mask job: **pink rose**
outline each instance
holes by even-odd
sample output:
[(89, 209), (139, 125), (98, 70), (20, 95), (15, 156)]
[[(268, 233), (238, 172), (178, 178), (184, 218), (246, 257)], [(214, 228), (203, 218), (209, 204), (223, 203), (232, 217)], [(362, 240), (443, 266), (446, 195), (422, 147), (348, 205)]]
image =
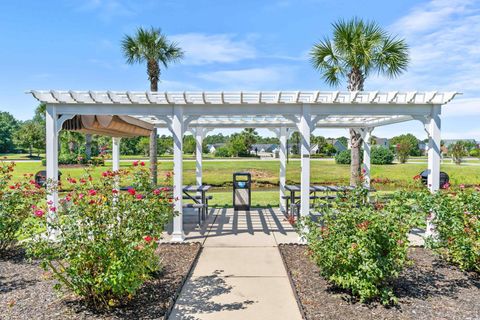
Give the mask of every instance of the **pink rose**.
[(45, 213), (43, 210), (39, 209), (38, 209), (34, 211), (34, 215), (38, 217), (43, 217), (43, 216)]
[(91, 188), (88, 192), (89, 195), (91, 196), (95, 196), (97, 194), (96, 190), (92, 189)]
[(141, 194), (136, 194), (136, 199), (143, 199), (143, 195)]

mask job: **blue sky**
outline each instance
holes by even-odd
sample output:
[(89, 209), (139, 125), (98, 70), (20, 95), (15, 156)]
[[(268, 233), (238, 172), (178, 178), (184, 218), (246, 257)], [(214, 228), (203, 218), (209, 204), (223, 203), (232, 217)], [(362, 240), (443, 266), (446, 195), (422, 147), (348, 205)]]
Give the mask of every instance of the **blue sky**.
[[(16, 117), (24, 120), (30, 118), (37, 102), (23, 92), (30, 89), (120, 90), (145, 90), (149, 87), (144, 65), (126, 65), (120, 50), (120, 42), (123, 35), (133, 33), (138, 26), (158, 26), (186, 51), (183, 62), (162, 71), (160, 90), (331, 90), (313, 69), (308, 60), (308, 53), (313, 44), (331, 32), (331, 23), (340, 18), (360, 17), (375, 20), (389, 31), (406, 39), (410, 46), (412, 62), (408, 72), (395, 80), (380, 78), (367, 79), (365, 90), (443, 90), (464, 92), (463, 96), (444, 108), (442, 138), (480, 138), (480, 1), (456, 0), (412, 1), (300, 0), (244, 1), (210, 0), (159, 0), (94, 0), (34, 1), (3, 1), (0, 12), (0, 110), (10, 112)], [(421, 138), (427, 137), (419, 121), (376, 129), (375, 135), (387, 137), (410, 131)], [(329, 136), (346, 135), (346, 130), (318, 130), (314, 133)]]

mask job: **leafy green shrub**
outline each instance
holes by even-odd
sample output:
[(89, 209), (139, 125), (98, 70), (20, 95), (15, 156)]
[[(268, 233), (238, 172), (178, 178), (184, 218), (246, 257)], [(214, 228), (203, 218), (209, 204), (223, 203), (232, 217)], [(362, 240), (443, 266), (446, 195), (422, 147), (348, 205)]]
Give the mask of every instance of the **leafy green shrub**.
[(397, 194), (386, 204), (370, 205), (365, 198), (365, 191), (358, 189), (350, 195), (338, 201), (330, 208), (325, 208), (320, 221), (307, 220), (306, 237), (312, 258), (319, 267), (323, 276), (336, 285), (344, 289), (350, 290), (352, 294), (359, 297), (362, 302), (378, 297), (383, 304), (395, 303), (396, 299), (390, 286), (391, 280), (397, 277), (407, 261), (408, 233), (412, 225), (417, 222), (408, 199), (401, 194)]
[(447, 260), (458, 265), (461, 269), (466, 270), (480, 272), (480, 190), (465, 190), (462, 185), (458, 192), (438, 192), (434, 194), (430, 194), (425, 192), (421, 202), (426, 213), (435, 212), (432, 222), (435, 230), (435, 235), (433, 239), (429, 239), (428, 245)]
[(475, 149), (470, 150), (469, 154), (471, 157), (475, 157), (480, 158), (480, 150), (479, 148), (475, 148)]
[(384, 165), (387, 164), (392, 164), (392, 163), (394, 159), (394, 154), (387, 148), (382, 147), (378, 146), (373, 146), (371, 149), (371, 163), (374, 164)]
[[(349, 148), (348, 150), (344, 150), (340, 152), (335, 155), (335, 162), (338, 164), (350, 164), (351, 162), (351, 151)], [(363, 161), (363, 152), (360, 152), (360, 161)]]
[(335, 155), (335, 162), (338, 164), (350, 164), (351, 162), (351, 151), (349, 150), (343, 150)]
[[(104, 172), (100, 181), (96, 182), (89, 176), (78, 181), (72, 178), (68, 179), (74, 189), (61, 200), (58, 208), (53, 207), (53, 203), (47, 203), (43, 208), (42, 214), (36, 214), (29, 228), (32, 240), (26, 243), (27, 251), (30, 255), (41, 259), (43, 268), (51, 271), (60, 284), (73, 291), (95, 306), (114, 306), (131, 297), (142, 284), (147, 279), (160, 268), (159, 258), (155, 253), (158, 238), (160, 238), (165, 225), (173, 216), (172, 198), (168, 188), (154, 189), (149, 181), (149, 173), (142, 163), (135, 162), (132, 171)], [(127, 192), (117, 190), (117, 183), (127, 179), (131, 185)], [(46, 234), (41, 234), (36, 230), (48, 230)]]
[(20, 181), (16, 182), (12, 181), (15, 164), (13, 162), (9, 163), (0, 160), (0, 253), (10, 248), (16, 241), (18, 233), (26, 219), (29, 217), (33, 207), (43, 198), (45, 193), (44, 189), (37, 185), (33, 179), (31, 174), (25, 174)]
[(218, 157), (230, 157), (231, 155), (228, 148), (224, 146), (219, 148), (215, 151), (215, 156)]

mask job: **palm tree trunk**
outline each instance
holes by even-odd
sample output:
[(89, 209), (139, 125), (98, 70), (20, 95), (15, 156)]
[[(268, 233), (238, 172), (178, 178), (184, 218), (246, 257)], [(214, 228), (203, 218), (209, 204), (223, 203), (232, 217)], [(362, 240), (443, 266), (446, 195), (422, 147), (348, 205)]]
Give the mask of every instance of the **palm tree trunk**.
[(89, 160), (91, 159), (91, 149), (92, 135), (90, 134), (86, 134), (85, 137), (85, 149), (86, 159)]
[[(351, 167), (350, 186), (357, 186), (361, 184), (360, 151), (360, 147), (362, 143), (362, 139), (360, 135), (354, 129), (350, 129), (351, 158)], [(364, 82), (365, 78), (361, 71), (357, 68), (353, 68), (348, 75), (348, 91), (363, 91), (364, 87)]]
[[(150, 170), (150, 174), (152, 183), (155, 187), (157, 184), (157, 177), (158, 173), (157, 164), (158, 159), (157, 154), (158, 145), (157, 136), (157, 128), (154, 128), (150, 135), (149, 152)], [(148, 71), (150, 79), (150, 90), (155, 93), (158, 89), (158, 63), (152, 64), (150, 60), (148, 66)]]
[(351, 155), (351, 167), (350, 186), (358, 186), (361, 182), (360, 176), (361, 178), (360, 171), (361, 173), (360, 166), (360, 146), (362, 142), (361, 136), (354, 129), (349, 129), (350, 133)]
[(157, 154), (157, 128), (154, 128), (151, 133), (150, 136), (150, 143), (149, 147), (150, 151), (149, 150), (150, 156), (149, 154), (150, 164), (150, 170), (152, 183), (156, 186), (157, 184), (157, 159), (158, 161)]

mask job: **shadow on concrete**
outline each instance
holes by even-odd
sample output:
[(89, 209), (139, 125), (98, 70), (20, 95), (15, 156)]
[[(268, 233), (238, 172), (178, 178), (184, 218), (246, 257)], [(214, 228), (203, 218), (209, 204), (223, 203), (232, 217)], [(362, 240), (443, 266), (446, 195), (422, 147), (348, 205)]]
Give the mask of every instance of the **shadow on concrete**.
[(229, 277), (222, 274), (223, 270), (216, 270), (212, 275), (193, 278), (187, 283), (183, 289), (181, 298), (177, 302), (175, 312), (171, 315), (170, 319), (181, 319), (192, 320), (199, 319), (193, 315), (198, 314), (205, 314), (223, 311), (229, 311), (245, 309), (257, 301), (245, 300), (237, 302), (226, 303), (222, 303), (214, 301), (216, 297), (230, 293), (234, 288), (225, 281)]

